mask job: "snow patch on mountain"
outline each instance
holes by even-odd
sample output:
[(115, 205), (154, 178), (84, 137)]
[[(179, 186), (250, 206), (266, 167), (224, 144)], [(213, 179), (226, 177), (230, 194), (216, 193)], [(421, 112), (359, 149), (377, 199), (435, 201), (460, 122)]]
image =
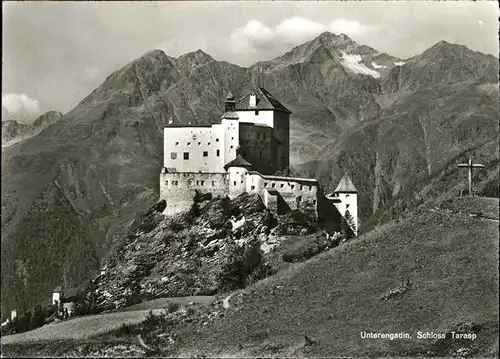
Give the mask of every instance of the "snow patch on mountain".
[(401, 66), (405, 64), (405, 62), (401, 61), (397, 61), (399, 62), (395, 62), (393, 63), (397, 66)]
[(381, 74), (377, 71), (369, 68), (361, 62), (362, 58), (360, 55), (348, 54), (341, 51), (342, 55), (342, 61), (341, 63), (344, 67), (353, 72), (365, 75), (369, 75), (375, 78), (379, 78)]
[(376, 69), (383, 68), (387, 68), (387, 66), (383, 65), (379, 65), (374, 62), (371, 62), (371, 65)]

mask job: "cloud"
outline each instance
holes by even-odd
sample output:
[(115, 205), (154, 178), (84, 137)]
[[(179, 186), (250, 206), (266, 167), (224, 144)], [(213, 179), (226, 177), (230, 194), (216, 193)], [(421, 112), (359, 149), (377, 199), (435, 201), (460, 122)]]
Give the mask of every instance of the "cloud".
[(321, 33), (327, 30), (327, 27), (322, 24), (306, 19), (299, 17), (294, 17), (292, 18), (283, 20), (281, 23), (276, 26), (275, 31), (276, 36), (290, 43), (300, 43), (320, 34)]
[(40, 110), (38, 100), (30, 98), (29, 96), (24, 93), (21, 94), (17, 93), (8, 93), (2, 96), (2, 106), (6, 108), (9, 113), (14, 114), (19, 114), (40, 115)]
[(285, 45), (296, 45), (309, 40), (325, 31), (329, 31), (338, 34), (343, 33), (350, 36), (356, 36), (363, 35), (374, 28), (362, 24), (356, 20), (349, 20), (340, 18), (334, 20), (328, 24), (321, 23), (304, 18), (295, 16), (281, 21), (280, 23), (273, 28), (266, 25), (255, 19), (249, 21), (243, 26), (236, 28), (230, 36), (233, 52), (242, 52), (251, 53), (272, 48), (281, 48)]
[(260, 48), (266, 48), (272, 42), (275, 35), (274, 31), (271, 28), (267, 27), (257, 20), (249, 20), (245, 26), (236, 28), (232, 33), (230, 37), (233, 52), (256, 52)]
[(354, 20), (337, 19), (329, 24), (329, 30), (337, 34), (343, 33), (350, 36), (360, 35), (365, 33), (372, 29), (372, 27), (360, 24), (358, 21)]
[(84, 71), (84, 77), (85, 79), (90, 81), (94, 80), (99, 76), (100, 72), (96, 67), (90, 66), (91, 67), (86, 67)]

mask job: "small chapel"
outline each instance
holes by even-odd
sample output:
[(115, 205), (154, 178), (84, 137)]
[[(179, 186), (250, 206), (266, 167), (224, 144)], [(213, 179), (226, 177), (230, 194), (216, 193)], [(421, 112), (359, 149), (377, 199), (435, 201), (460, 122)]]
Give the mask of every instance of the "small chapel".
[(359, 227), (357, 199), (357, 190), (349, 177), (346, 173), (333, 193), (325, 195), (316, 179), (274, 175), (289, 170), (290, 142), (290, 119), (291, 111), (279, 101), (263, 87), (257, 87), (245, 96), (236, 100), (230, 91), (226, 98), (224, 114), (215, 123), (204, 125), (186, 125), (170, 124), (164, 127), (164, 156), (163, 167), (160, 174), (160, 199), (167, 201), (164, 213), (169, 215), (189, 210), (196, 192), (209, 192), (216, 196), (227, 196), (232, 199), (245, 192), (258, 194), (267, 208), (279, 215), (294, 209), (319, 217), (332, 215), (332, 209), (340, 216), (346, 217), (346, 213), (351, 218), (350, 225), (355, 235)]

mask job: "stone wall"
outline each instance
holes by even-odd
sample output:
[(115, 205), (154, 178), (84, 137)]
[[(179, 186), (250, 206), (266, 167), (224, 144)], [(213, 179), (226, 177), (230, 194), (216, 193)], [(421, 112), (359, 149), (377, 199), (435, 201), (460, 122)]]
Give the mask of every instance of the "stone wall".
[(263, 172), (269, 171), (269, 164), (271, 164), (273, 169), (276, 167), (276, 163), (273, 163), (271, 152), (271, 145), (273, 129), (271, 127), (264, 125), (248, 123), (240, 123), (240, 143), (242, 156), (254, 165), (256, 171)]
[(190, 210), (196, 190), (205, 193), (209, 192), (216, 196), (227, 196), (229, 193), (229, 173), (175, 173), (160, 173), (160, 199), (166, 200), (167, 204), (164, 214), (172, 214)]
[(246, 191), (249, 193), (258, 193), (266, 204), (266, 196), (264, 192), (267, 191), (271, 193), (276, 191), (280, 194), (276, 197), (278, 202), (277, 207), (280, 214), (288, 211), (297, 209), (309, 215), (317, 216), (318, 212), (317, 208), (318, 204), (319, 183), (314, 179), (297, 178), (287, 177), (262, 175), (253, 171), (248, 173), (247, 178), (247, 186)]
[(290, 123), (289, 114), (281, 111), (276, 111), (274, 117), (274, 136), (278, 142), (277, 151), (277, 166), (279, 170), (283, 170), (289, 168), (289, 159), (290, 155), (289, 151), (290, 145)]

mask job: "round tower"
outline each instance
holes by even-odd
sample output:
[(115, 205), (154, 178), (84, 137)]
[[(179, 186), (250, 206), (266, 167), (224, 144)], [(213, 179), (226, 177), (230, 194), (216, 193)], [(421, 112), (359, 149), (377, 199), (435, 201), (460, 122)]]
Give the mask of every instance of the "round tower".
[(246, 191), (246, 180), (248, 171), (252, 169), (252, 165), (247, 161), (238, 153), (235, 159), (227, 163), (224, 168), (229, 174), (229, 198), (232, 199), (237, 197)]

